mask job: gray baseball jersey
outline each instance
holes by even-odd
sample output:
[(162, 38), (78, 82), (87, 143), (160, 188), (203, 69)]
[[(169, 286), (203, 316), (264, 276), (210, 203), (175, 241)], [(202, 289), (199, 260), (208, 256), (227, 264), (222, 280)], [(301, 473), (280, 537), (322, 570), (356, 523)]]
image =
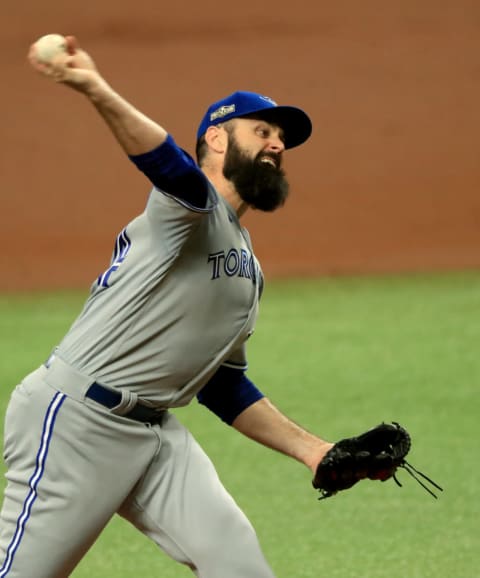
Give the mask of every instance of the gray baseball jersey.
[(93, 377), (100, 383), (118, 388), (127, 388), (141, 397), (165, 408), (187, 404), (223, 362), (246, 368), (244, 343), (253, 330), (262, 280), (259, 266), (253, 254), (248, 234), (241, 226), (233, 209), (211, 188), (206, 210), (194, 210), (177, 199), (155, 189), (151, 192), (145, 212), (130, 223), (118, 236), (110, 267), (95, 282), (84, 310), (59, 346), (56, 354), (80, 371)]

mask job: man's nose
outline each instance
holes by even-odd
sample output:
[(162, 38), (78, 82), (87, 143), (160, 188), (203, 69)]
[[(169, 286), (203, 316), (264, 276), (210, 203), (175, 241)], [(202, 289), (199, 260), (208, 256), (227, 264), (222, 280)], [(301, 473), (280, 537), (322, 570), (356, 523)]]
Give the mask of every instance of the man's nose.
[(266, 148), (266, 151), (274, 152), (278, 154), (278, 153), (282, 153), (285, 149), (285, 147), (284, 143), (280, 137), (281, 136), (275, 135), (271, 135), (273, 136), (270, 136), (268, 144)]

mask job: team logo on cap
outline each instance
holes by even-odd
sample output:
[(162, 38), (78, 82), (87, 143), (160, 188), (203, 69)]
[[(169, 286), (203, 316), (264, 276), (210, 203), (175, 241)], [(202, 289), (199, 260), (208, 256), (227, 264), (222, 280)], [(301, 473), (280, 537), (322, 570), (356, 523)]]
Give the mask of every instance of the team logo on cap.
[(210, 114), (210, 123), (219, 118), (222, 118), (231, 113), (235, 112), (235, 104), (234, 104), (226, 106), (225, 104)]
[(277, 103), (271, 98), (267, 96), (261, 95), (259, 95), (259, 97), (267, 102), (268, 102), (276, 106), (277, 106)]

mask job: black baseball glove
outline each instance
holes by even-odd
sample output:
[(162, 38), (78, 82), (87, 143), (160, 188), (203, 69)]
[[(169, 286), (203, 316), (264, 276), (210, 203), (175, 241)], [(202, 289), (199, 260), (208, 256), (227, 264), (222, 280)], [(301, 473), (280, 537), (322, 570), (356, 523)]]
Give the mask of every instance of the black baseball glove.
[(408, 463), (405, 458), (411, 448), (411, 439), (407, 431), (395, 421), (390, 424), (383, 423), (356, 437), (343, 439), (337, 442), (327, 453), (318, 465), (312, 484), (314, 488), (319, 490), (321, 495), (319, 499), (330, 497), (339, 491), (348, 489), (362, 479), (367, 479), (385, 481), (393, 477), (398, 486), (402, 486), (395, 475), (398, 467), (403, 468), (434, 497), (438, 497), (414, 474), (417, 474), (429, 482), (439, 490), (443, 491), (441, 487)]

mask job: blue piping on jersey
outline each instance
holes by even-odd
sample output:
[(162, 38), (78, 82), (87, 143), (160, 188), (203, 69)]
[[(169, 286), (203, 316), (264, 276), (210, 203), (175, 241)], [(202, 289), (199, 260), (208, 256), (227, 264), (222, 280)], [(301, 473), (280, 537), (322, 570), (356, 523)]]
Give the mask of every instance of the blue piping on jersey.
[(38, 495), (37, 490), (38, 485), (43, 475), (51, 439), (58, 412), (66, 397), (67, 396), (59, 391), (52, 400), (49, 406), (44, 420), (40, 446), (36, 458), (36, 465), (35, 470), (29, 481), (30, 491), (23, 505), (23, 509), (21, 514), (17, 520), (16, 531), (7, 549), (6, 558), (0, 570), (0, 578), (5, 577), (11, 568), (15, 554), (20, 544), (27, 523), (30, 516), (32, 507)]
[(171, 198), (189, 210), (193, 212), (202, 213), (209, 213), (214, 210), (218, 203), (217, 199), (213, 202), (212, 202), (210, 206), (206, 208), (200, 208), (193, 205), (176, 195), (167, 192), (157, 187), (154, 188), (159, 191), (166, 196)]

